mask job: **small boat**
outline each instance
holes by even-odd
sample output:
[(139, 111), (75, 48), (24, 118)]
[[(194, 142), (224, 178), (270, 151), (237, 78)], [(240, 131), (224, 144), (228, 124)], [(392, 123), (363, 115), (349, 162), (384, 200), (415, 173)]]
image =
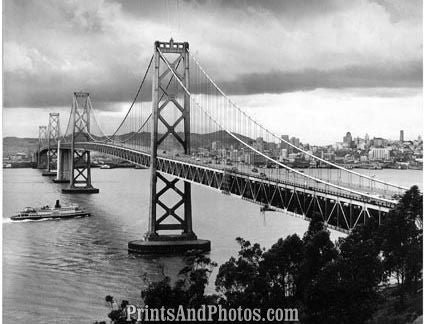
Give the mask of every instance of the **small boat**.
[(111, 169), (111, 166), (107, 164), (105, 164), (101, 166), (100, 169)]
[(54, 207), (45, 206), (38, 208), (26, 207), (16, 215), (12, 216), (11, 220), (15, 221), (22, 220), (37, 220), (49, 218), (54, 219), (69, 218), (90, 216), (90, 213), (79, 207), (78, 205), (61, 206), (58, 199)]

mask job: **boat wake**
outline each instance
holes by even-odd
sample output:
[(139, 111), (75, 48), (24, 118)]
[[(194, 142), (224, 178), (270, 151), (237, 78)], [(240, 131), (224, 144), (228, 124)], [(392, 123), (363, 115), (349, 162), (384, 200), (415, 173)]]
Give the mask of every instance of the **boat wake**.
[(30, 219), (18, 220), (13, 220), (9, 218), (5, 218), (7, 219), (3, 219), (3, 224), (21, 223), (30, 222), (39, 222), (46, 221), (59, 220), (56, 218), (46, 218), (34, 220)]
[(78, 216), (67, 218), (62, 219), (60, 218), (54, 217), (38, 219), (31, 219), (17, 220), (13, 220), (9, 218), (4, 218), (3, 220), (3, 224), (21, 223), (32, 222), (54, 221), (65, 220), (74, 219), (78, 219), (88, 217), (85, 215), (80, 215), (82, 216)]

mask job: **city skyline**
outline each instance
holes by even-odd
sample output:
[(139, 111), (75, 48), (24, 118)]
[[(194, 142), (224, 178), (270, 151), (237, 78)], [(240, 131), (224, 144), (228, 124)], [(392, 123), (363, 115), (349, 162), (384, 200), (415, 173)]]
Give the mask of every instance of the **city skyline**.
[[(277, 134), (287, 133), (315, 145), (326, 145), (334, 143), (348, 130), (357, 136), (363, 136), (366, 132), (371, 136), (375, 136), (395, 139), (399, 137), (398, 131), (403, 128), (406, 132), (405, 137), (413, 139), (423, 135), (422, 93), (418, 92), (416, 96), (401, 99), (406, 106), (403, 111), (396, 106), (388, 107), (388, 98), (384, 100), (373, 98), (386, 105), (386, 109), (379, 106), (354, 109), (353, 105), (357, 101), (359, 105), (366, 103), (364, 98), (347, 96), (347, 104), (349, 108), (345, 110), (335, 106), (329, 109), (329, 100), (334, 101), (329, 92), (326, 97), (326, 101), (316, 98), (314, 107), (308, 106), (307, 99), (313, 98), (311, 93), (302, 93), (276, 94), (271, 96), (271, 102), (267, 95), (231, 96), (232, 100), (258, 121)], [(44, 125), (49, 112), (56, 111), (60, 113), (62, 126), (67, 124), (71, 105), (63, 107), (33, 108), (3, 108), (3, 136), (38, 137), (38, 128), (33, 126), (34, 124)], [(112, 133), (120, 122), (130, 106), (128, 102), (114, 103), (97, 102), (95, 94), (93, 101), (93, 105), (97, 111), (100, 123), (108, 131)], [(285, 103), (284, 108), (275, 101), (280, 97)], [(341, 90), (337, 91), (336, 98), (341, 97)], [(300, 95), (296, 101), (292, 100), (295, 95)], [(324, 109), (315, 109), (319, 106)], [(360, 123), (357, 118), (363, 119)], [(348, 92), (353, 93), (351, 88)], [(295, 105), (289, 106), (291, 102)], [(385, 109), (385, 114), (381, 109)]]
[[(339, 134), (331, 141), (318, 143), (317, 141), (309, 141), (302, 135), (296, 136), (293, 134), (285, 134), (277, 132), (278, 136), (288, 136), (289, 141), (293, 138), (298, 139), (298, 142), (315, 146), (329, 146), (344, 142), (343, 138), (347, 132), (351, 133), (353, 139), (360, 138), (364, 139), (366, 135), (371, 139), (376, 138), (383, 138), (392, 141), (399, 141), (401, 128), (391, 134), (387, 135), (380, 134), (367, 131), (362, 134), (358, 134), (348, 130), (344, 130), (343, 133)], [(22, 135), (22, 129), (18, 129), (14, 128), (10, 130), (7, 130), (7, 125), (3, 124), (3, 137), (38, 138), (38, 128), (34, 128), (34, 118), (39, 118), (41, 122), (41, 126), (46, 119), (44, 115), (40, 115), (40, 111), (32, 109), (31, 113), (33, 114), (28, 121), (28, 128), (29, 132)], [(423, 133), (419, 132), (416, 134), (408, 129), (402, 129), (405, 142), (406, 141), (412, 141), (417, 140), (418, 136), (422, 137)], [(67, 113), (69, 108), (55, 109), (62, 112), (60, 119), (62, 127), (68, 122), (68, 117)], [(111, 122), (111, 113), (114, 114), (114, 112), (109, 112), (107, 119), (109, 123), (111, 134), (116, 125)], [(26, 108), (22, 108), (14, 111), (18, 120), (21, 117), (19, 113)], [(52, 108), (48, 108), (46, 112), (47, 115)], [(119, 121), (122, 115), (118, 117), (114, 117)], [(102, 126), (106, 124), (101, 122)], [(256, 137), (251, 139), (256, 140)], [(5, 114), (4, 110), (2, 114)]]

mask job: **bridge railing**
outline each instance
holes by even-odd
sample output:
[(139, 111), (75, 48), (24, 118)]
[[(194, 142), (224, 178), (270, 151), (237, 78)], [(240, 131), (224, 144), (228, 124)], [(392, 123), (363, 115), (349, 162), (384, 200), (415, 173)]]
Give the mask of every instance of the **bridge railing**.
[[(371, 193), (353, 190), (342, 186), (338, 187), (333, 184), (328, 184), (309, 178), (301, 178), (286, 170), (270, 169), (268, 174), (260, 172), (252, 172), (250, 166), (244, 170), (230, 167), (224, 163), (210, 163), (199, 159), (192, 155), (176, 155), (161, 153), (157, 157), (202, 168), (206, 168), (220, 172), (246, 177), (267, 183), (275, 183), (298, 188), (300, 190), (305, 190), (313, 192), (319, 192), (339, 197), (376, 204), (383, 206), (394, 206), (395, 200), (388, 195), (379, 195), (375, 193)], [(99, 150), (99, 147), (109, 147), (110, 154), (114, 155), (114, 149), (126, 150), (143, 155), (149, 156), (150, 152), (146, 151), (135, 145), (131, 147), (127, 144), (123, 143), (86, 142), (76, 143), (76, 147), (81, 147), (86, 149)]]

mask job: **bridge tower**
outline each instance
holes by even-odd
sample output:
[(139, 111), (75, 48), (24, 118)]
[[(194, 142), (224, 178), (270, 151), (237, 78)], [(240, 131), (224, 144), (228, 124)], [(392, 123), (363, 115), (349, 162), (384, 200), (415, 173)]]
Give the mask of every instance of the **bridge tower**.
[[(70, 163), (70, 177), (69, 175), (70, 184), (69, 188), (62, 189), (62, 193), (98, 193), (99, 189), (93, 187), (91, 183), (91, 168), (90, 151), (76, 148), (76, 143), (86, 142), (90, 141), (90, 120), (91, 104), (88, 92), (74, 92), (72, 109), (71, 114), (71, 148), (68, 156)], [(58, 159), (64, 162), (65, 152), (60, 152), (59, 154), (60, 158)], [(57, 171), (63, 174), (63, 169)], [(61, 166), (59, 162), (59, 169)]]
[(45, 169), (47, 165), (47, 156), (46, 154), (42, 154), (42, 150), (44, 147), (46, 143), (47, 135), (47, 126), (39, 126), (39, 134), (38, 143), (37, 162), (37, 168), (40, 169)]
[(49, 123), (47, 129), (47, 170), (41, 175), (46, 176), (55, 176), (57, 171), (53, 171), (53, 165), (55, 165), (55, 160), (57, 160), (58, 152), (57, 145), (60, 135), (60, 126), (59, 113), (49, 113)]
[[(174, 42), (171, 38), (170, 42), (154, 42), (154, 64), (152, 88), (152, 120), (151, 143), (151, 186), (148, 231), (143, 240), (129, 242), (129, 250), (143, 254), (158, 253), (169, 253), (182, 252), (193, 249), (210, 251), (210, 241), (197, 239), (192, 227), (191, 188), (190, 182), (180, 180), (176, 178), (170, 180), (158, 171), (158, 146), (169, 136), (173, 136), (181, 145), (185, 155), (190, 155), (190, 96), (185, 92), (182, 105), (176, 99), (176, 95), (167, 89), (167, 77), (178, 77), (185, 87), (189, 90), (189, 46), (188, 42), (180, 43)], [(179, 117), (176, 121), (168, 120), (166, 114), (161, 114), (168, 105), (174, 105), (179, 112)], [(170, 207), (163, 195), (171, 191), (177, 194), (178, 201)], [(158, 125), (159, 121), (165, 126), (166, 132), (160, 136), (158, 132)], [(177, 127), (181, 122), (183, 126), (183, 133), (177, 133)], [(159, 179), (165, 186), (159, 190), (158, 181)], [(161, 231), (172, 231), (174, 234), (160, 234)], [(161, 216), (157, 207), (161, 207), (164, 212)], [(179, 64), (181, 66), (180, 71), (176, 71)], [(178, 187), (179, 181), (183, 182), (182, 186)], [(184, 210), (179, 213), (179, 208)], [(171, 218), (174, 223), (169, 223)]]

